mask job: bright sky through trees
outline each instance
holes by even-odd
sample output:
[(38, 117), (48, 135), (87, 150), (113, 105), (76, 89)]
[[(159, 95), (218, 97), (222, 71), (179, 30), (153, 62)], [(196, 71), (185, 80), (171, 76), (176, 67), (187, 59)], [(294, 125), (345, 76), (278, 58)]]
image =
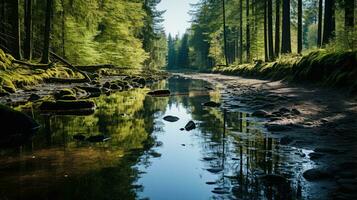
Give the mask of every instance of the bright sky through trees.
[(190, 24), (189, 22), (191, 18), (188, 12), (190, 9), (190, 4), (195, 3), (199, 0), (162, 0), (160, 4), (158, 6), (158, 10), (166, 10), (166, 12), (163, 16), (165, 20), (163, 24), (166, 32), (168, 34), (170, 33), (175, 36), (178, 32), (181, 36), (184, 33), (187, 28), (189, 28)]

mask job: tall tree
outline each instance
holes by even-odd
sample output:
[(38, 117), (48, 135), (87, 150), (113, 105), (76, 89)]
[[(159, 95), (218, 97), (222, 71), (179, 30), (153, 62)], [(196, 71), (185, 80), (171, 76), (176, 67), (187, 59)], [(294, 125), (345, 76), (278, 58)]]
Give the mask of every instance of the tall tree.
[(223, 29), (224, 45), (224, 53), (225, 61), (225, 65), (228, 66), (228, 62), (227, 47), (227, 38), (226, 21), (226, 17), (225, 4), (225, 0), (222, 0), (222, 12), (223, 16), (222, 14), (223, 20)]
[(5, 32), (5, 25), (6, 21), (5, 23), (6, 11), (5, 0), (0, 0), (0, 45), (3, 47), (7, 46), (5, 45), (5, 41), (3, 37), (2, 38), (2, 34), (6, 33)]
[(24, 58), (28, 60), (31, 60), (32, 58), (32, 0), (25, 0), (24, 7), (24, 13), (25, 11), (24, 20), (25, 33), (24, 50)]
[(268, 47), (268, 41), (267, 26), (267, 3), (268, 2), (264, 1), (264, 49), (265, 61), (268, 61), (269, 60)]
[(276, 15), (275, 24), (275, 56), (279, 56), (280, 50), (280, 1), (282, 0), (276, 0), (276, 7), (275, 11), (276, 11), (275, 17)]
[(246, 0), (246, 50), (247, 62), (250, 62), (250, 4), (249, 0)]
[(325, 3), (324, 23), (323, 33), (322, 44), (324, 45), (328, 44), (333, 37), (334, 36), (335, 28), (335, 0), (326, 0)]
[(269, 60), (273, 60), (274, 58), (273, 35), (273, 28), (272, 11), (272, 0), (267, 0), (268, 6), (267, 10), (268, 10), (267, 16), (268, 20), (268, 45), (269, 53), (268, 51), (269, 56)]
[(281, 53), (291, 53), (291, 40), (290, 21), (290, 0), (283, 0), (283, 7), (282, 26), (282, 42)]
[(176, 42), (173, 37), (169, 33), (168, 40), (168, 51), (167, 68), (170, 69), (174, 69), (176, 66)]
[(240, 0), (239, 5), (239, 59), (240, 63), (243, 63), (243, 2), (244, 1)]
[(344, 0), (345, 16), (345, 29), (348, 30), (352, 28), (353, 28), (354, 24), (354, 20), (355, 4), (354, 0)]
[(65, 20), (65, 7), (64, 0), (61, 0), (61, 5), (62, 9), (61, 14), (61, 23), (62, 29), (61, 27), (62, 46), (62, 55), (65, 59), (66, 55), (65, 48), (65, 35), (66, 31)]
[(189, 67), (189, 51), (188, 38), (188, 34), (184, 34), (181, 40), (181, 43), (178, 52), (178, 56), (177, 63), (178, 67), (185, 68)]
[(12, 45), (12, 52), (15, 58), (20, 59), (22, 58), (21, 49), (21, 37), (20, 33), (21, 31), (20, 26), (19, 7), (19, 0), (13, 0), (11, 1), (12, 15), (11, 20), (12, 30), (12, 34), (14, 38)]
[(46, 7), (46, 14), (45, 23), (44, 36), (44, 40), (42, 56), (41, 63), (42, 63), (46, 64), (50, 62), (49, 58), (50, 46), (50, 40), (51, 28), (52, 8), (53, 0), (47, 0)]
[(318, 13), (318, 23), (317, 40), (317, 47), (321, 47), (322, 41), (322, 27), (323, 11), (323, 0), (319, 0)]
[(303, 39), (302, 36), (303, 32), (302, 27), (302, 0), (298, 0), (298, 25), (297, 32), (298, 30), (297, 37), (297, 50), (298, 54), (300, 54), (302, 50)]

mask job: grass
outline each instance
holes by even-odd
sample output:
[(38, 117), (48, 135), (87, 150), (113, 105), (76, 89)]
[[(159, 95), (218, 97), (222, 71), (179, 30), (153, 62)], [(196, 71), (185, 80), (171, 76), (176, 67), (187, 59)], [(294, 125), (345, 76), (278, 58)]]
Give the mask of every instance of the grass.
[(357, 91), (357, 52), (331, 52), (324, 50), (316, 50), (304, 56), (289, 55), (281, 57), (274, 62), (257, 62), (253, 64), (245, 64), (236, 66), (222, 67), (215, 67), (212, 72), (233, 75), (238, 75), (252, 77), (256, 77), (275, 80), (302, 81), (317, 83), (327, 86), (340, 87), (345, 87), (355, 94)]

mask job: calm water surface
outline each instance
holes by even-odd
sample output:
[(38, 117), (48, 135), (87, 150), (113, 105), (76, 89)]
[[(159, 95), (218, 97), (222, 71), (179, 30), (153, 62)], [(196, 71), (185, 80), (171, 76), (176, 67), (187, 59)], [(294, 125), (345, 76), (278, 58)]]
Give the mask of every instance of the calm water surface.
[[(174, 77), (153, 86), (153, 88), (168, 88), (176, 95), (156, 98), (145, 95), (148, 89), (137, 89), (126, 92), (120, 92), (95, 99), (98, 108), (94, 114), (89, 116), (54, 116), (35, 114), (35, 118), (42, 124), (42, 129), (31, 141), (18, 148), (0, 150), (0, 199), (175, 199), (306, 199), (309, 191), (301, 176), (302, 171), (312, 165), (303, 155), (306, 150), (296, 149), (281, 145), (265, 129), (261, 121), (238, 109), (233, 105), (226, 105), (226, 115), (222, 108), (204, 108), (201, 104), (210, 100), (217, 101), (229, 101), (228, 97), (218, 91), (204, 89), (210, 84), (202, 81)], [(77, 134), (82, 134), (87, 137), (103, 134), (111, 138), (108, 142), (97, 143), (79, 142), (72, 138)], [(285, 184), (267, 183), (258, 178), (266, 174), (279, 174), (290, 180)], [(197, 124), (197, 129), (188, 132), (179, 130), (193, 119)], [(173, 115), (179, 117), (179, 121), (173, 123), (162, 120), (165, 115)], [(224, 122), (227, 127), (224, 131)]]

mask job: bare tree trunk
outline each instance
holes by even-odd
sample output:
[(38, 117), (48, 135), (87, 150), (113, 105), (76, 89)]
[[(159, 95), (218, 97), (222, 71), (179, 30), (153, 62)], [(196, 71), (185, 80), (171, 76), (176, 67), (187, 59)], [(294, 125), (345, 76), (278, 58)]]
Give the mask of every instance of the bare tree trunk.
[(32, 0), (25, 0), (25, 5), (24, 9), (25, 13), (24, 21), (25, 27), (25, 33), (24, 50), (24, 55), (25, 59), (30, 60), (32, 59)]
[(345, 0), (345, 6), (344, 4), (345, 10), (345, 29), (348, 30), (352, 28), (353, 28), (354, 24), (354, 20), (355, 4), (354, 0)]
[(12, 16), (14, 16), (10, 19), (12, 19), (11, 23), (12, 27), (12, 34), (14, 38), (14, 40), (12, 43), (12, 52), (14, 56), (16, 59), (20, 59), (22, 58), (21, 51), (20, 27), (19, 8), (19, 0), (12, 0), (11, 2), (12, 8), (12, 12), (13, 12)]
[(224, 46), (225, 62), (226, 66), (228, 66), (227, 48), (227, 42), (226, 27), (226, 23), (225, 8), (225, 0), (222, 0), (222, 6), (223, 20), (223, 24), (224, 40)]
[(321, 47), (322, 41), (322, 26), (323, 10), (323, 0), (319, 0), (318, 16), (318, 28), (317, 43), (317, 47)]
[(283, 9), (282, 28), (282, 44), (281, 53), (291, 53), (291, 41), (290, 22), (290, 0), (283, 0)]
[(65, 45), (65, 33), (66, 29), (65, 24), (65, 13), (64, 0), (61, 0), (62, 11), (61, 15), (62, 13), (62, 55), (65, 59), (66, 58)]
[(325, 5), (324, 22), (323, 37), (322, 44), (324, 45), (328, 44), (333, 37), (334, 36), (335, 26), (335, 0), (326, 0)]
[(297, 53), (300, 54), (302, 50), (303, 39), (302, 36), (302, 0), (298, 0), (298, 29), (297, 38), (298, 36), (297, 43), (298, 43), (297, 46)]
[(246, 0), (246, 50), (247, 58), (247, 62), (250, 62), (250, 45), (251, 47), (250, 42), (250, 15), (249, 13), (250, 9), (250, 5), (249, 0)]
[[(5, 33), (5, 27), (4, 27), (6, 22), (5, 15), (6, 8), (5, 4), (5, 0), (0, 0), (0, 33)], [(6, 46), (5, 44), (5, 40), (3, 40), (0, 36), (0, 45), (5, 46)]]
[(52, 4), (53, 0), (47, 0), (46, 13), (45, 25), (44, 36), (44, 40), (43, 53), (41, 63), (46, 64), (50, 62), (49, 58), (50, 50), (50, 40), (51, 26), (52, 8)]
[(265, 61), (268, 61), (269, 60), (268, 49), (267, 28), (267, 4), (265, 0), (264, 2), (264, 47), (265, 57)]
[(239, 28), (240, 32), (239, 36), (240, 38), (239, 43), (240, 41), (239, 50), (239, 57), (240, 63), (243, 63), (243, 18), (242, 20), (243, 15), (243, 11), (242, 6), (243, 2), (244, 1), (240, 0), (239, 7), (239, 25), (240, 23)]
[(273, 40), (273, 28), (272, 11), (272, 0), (267, 0), (268, 2), (268, 33), (268, 42), (269, 56), (269, 60), (273, 60), (274, 58)]
[(280, 50), (280, 0), (276, 0), (276, 11), (275, 28), (275, 56), (279, 56)]

